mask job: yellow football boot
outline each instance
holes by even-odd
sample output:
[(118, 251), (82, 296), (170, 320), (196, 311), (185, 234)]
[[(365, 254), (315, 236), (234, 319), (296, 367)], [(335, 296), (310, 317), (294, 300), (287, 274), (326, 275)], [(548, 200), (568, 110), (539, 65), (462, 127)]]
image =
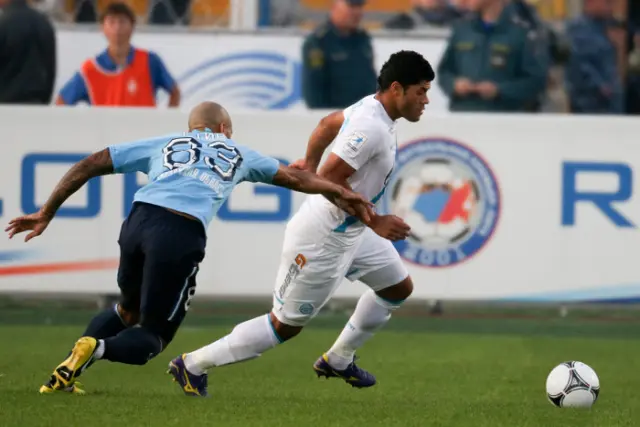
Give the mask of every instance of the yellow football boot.
[(59, 392), (65, 392), (73, 394), (82, 395), (86, 394), (85, 390), (81, 388), (82, 384), (78, 381), (74, 382), (74, 384), (69, 387), (65, 388), (61, 390), (57, 390), (53, 388), (51, 381), (43, 386), (39, 389), (40, 394), (47, 394)]
[(75, 344), (69, 356), (61, 364), (56, 367), (48, 384), (41, 386), (40, 393), (49, 393), (55, 391), (67, 391), (80, 394), (84, 394), (84, 391), (75, 387), (75, 379), (80, 376), (84, 370), (91, 362), (98, 347), (98, 342), (95, 338), (89, 337), (81, 337)]

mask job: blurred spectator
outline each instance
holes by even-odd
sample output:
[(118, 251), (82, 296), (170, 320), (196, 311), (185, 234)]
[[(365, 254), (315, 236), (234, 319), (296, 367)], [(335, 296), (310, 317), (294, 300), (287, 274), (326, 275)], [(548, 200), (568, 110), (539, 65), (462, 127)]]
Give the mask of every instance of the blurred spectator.
[(45, 15), (31, 8), (25, 0), (0, 0), (0, 8), (4, 9), (0, 17), (0, 103), (7, 104), (50, 104), (53, 94), (56, 70), (56, 43), (55, 32), (51, 23)]
[(632, 49), (629, 55), (628, 74), (627, 113), (636, 115), (640, 114), (640, 28), (634, 34), (633, 38)]
[(532, 111), (555, 112), (569, 112), (568, 102), (564, 85), (564, 68), (568, 60), (570, 53), (570, 45), (563, 35), (557, 32), (546, 22), (541, 18), (537, 10), (533, 4), (533, 0), (512, 0), (514, 6), (517, 14), (524, 21), (539, 35), (540, 42), (546, 44), (549, 55), (549, 70), (546, 89), (539, 99), (538, 102), (532, 105)]
[(501, 0), (470, 0), (467, 6), (474, 12), (455, 24), (446, 49), (439, 65), (438, 74), (438, 82), (442, 89), (450, 98), (450, 110), (455, 111), (505, 111), (531, 111), (536, 109), (541, 95), (544, 91), (548, 72), (548, 54), (546, 41), (528, 24), (519, 17), (512, 4), (507, 5)]
[(532, 0), (513, 0), (514, 6), (519, 17), (527, 23), (531, 28), (539, 34), (544, 43), (546, 43), (549, 49), (550, 59), (551, 62), (558, 65), (565, 65), (568, 60), (570, 53), (570, 47), (568, 42), (548, 24), (540, 17), (535, 7), (529, 2)]
[(301, 15), (302, 8), (299, 0), (271, 0), (269, 12), (270, 16), (269, 25), (279, 27), (286, 27), (300, 24), (302, 20), (302, 13)]
[(74, 21), (78, 23), (95, 23), (97, 19), (97, 15), (95, 2), (92, 0), (74, 0), (73, 4), (74, 8)]
[(187, 25), (189, 22), (189, 13), (191, 0), (163, 0), (158, 2), (152, 2), (149, 14), (149, 23), (156, 25)]
[(598, 114), (618, 114), (624, 111), (624, 97), (618, 63), (617, 51), (608, 33), (608, 28), (612, 18), (612, 5), (610, 0), (585, 0), (583, 15), (568, 23), (566, 31), (571, 43), (572, 52), (566, 72), (568, 94), (570, 99), (571, 111), (575, 113)]
[(83, 101), (95, 106), (156, 106), (156, 91), (161, 88), (170, 93), (169, 107), (179, 106), (180, 94), (177, 84), (167, 70), (159, 57), (154, 53), (135, 48), (130, 43), (135, 23), (135, 14), (125, 3), (111, 3), (106, 8), (101, 18), (102, 29), (108, 42), (108, 48), (97, 56), (85, 61), (80, 69), (62, 89), (56, 101), (57, 105), (74, 105), (79, 102)]
[(332, 6), (329, 21), (321, 25), (305, 39), (302, 51), (303, 62), (302, 93), (308, 108), (343, 108), (376, 91), (376, 75), (372, 43), (367, 32), (359, 27), (363, 14), (365, 0), (336, 0)]
[(540, 17), (535, 7), (527, 0), (512, 0), (512, 4), (514, 5), (514, 8), (519, 17), (529, 24), (533, 29), (538, 29), (544, 25), (543, 21)]
[[(190, 11), (192, 0), (161, 0), (149, 2), (148, 8), (148, 20), (149, 24), (158, 25), (189, 25)], [(92, 23), (96, 22), (97, 18), (98, 1), (94, 0), (73, 0), (74, 10), (74, 20), (78, 23)]]
[(455, 8), (463, 14), (469, 12), (469, 4), (471, 0), (449, 0), (449, 3)]
[(393, 17), (385, 23), (385, 27), (389, 29), (399, 29), (408, 30), (425, 25), (442, 26), (449, 25), (462, 16), (462, 13), (447, 0), (412, 0), (412, 10), (405, 13), (402, 13)]

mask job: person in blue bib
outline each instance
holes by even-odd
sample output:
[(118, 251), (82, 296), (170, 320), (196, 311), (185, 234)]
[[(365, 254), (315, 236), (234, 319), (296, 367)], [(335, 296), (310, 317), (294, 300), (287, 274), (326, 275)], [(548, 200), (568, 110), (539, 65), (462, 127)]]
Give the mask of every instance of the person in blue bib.
[(135, 194), (133, 206), (120, 231), (120, 261), (117, 278), (122, 297), (117, 304), (94, 317), (68, 356), (54, 371), (49, 382), (41, 387), (40, 393), (60, 391), (84, 393), (75, 382), (84, 370), (99, 359), (141, 366), (162, 352), (172, 340), (184, 318), (196, 289), (196, 276), (205, 252), (208, 225), (236, 186), (245, 181), (271, 184), (310, 194), (322, 194), (347, 212), (369, 218), (371, 206), (362, 196), (311, 173), (289, 167), (231, 140), (232, 124), (228, 112), (219, 104), (206, 102), (194, 107), (189, 118), (189, 131), (124, 144), (112, 145), (87, 157), (73, 166), (60, 181), (47, 201), (37, 213), (13, 219), (6, 230), (10, 237), (29, 230), (25, 241), (42, 234), (62, 204), (91, 178), (114, 173), (142, 172), (149, 176), (149, 182)]

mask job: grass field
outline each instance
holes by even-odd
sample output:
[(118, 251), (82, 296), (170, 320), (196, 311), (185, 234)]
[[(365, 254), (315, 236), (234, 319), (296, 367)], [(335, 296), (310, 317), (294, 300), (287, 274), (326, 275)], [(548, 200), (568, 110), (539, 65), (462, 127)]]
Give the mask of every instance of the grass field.
[[(299, 337), (253, 361), (212, 371), (210, 378), (210, 399), (186, 398), (165, 373), (167, 362), (178, 353), (198, 347), (226, 333), (237, 319), (193, 316), (166, 351), (144, 367), (134, 367), (98, 362), (80, 378), (89, 393), (85, 396), (62, 395), (40, 396), (37, 391), (83, 329), (89, 313), (84, 311), (66, 321), (46, 315), (48, 325), (39, 324), (44, 314), (25, 316), (22, 323), (15, 311), (5, 310), (0, 313), (0, 426), (12, 427), (53, 426), (94, 427), (126, 426), (243, 426), (446, 426), (467, 427), (640, 426), (640, 358), (640, 321), (602, 322), (565, 319), (495, 319), (397, 318), (359, 352), (361, 365), (377, 375), (378, 384), (371, 389), (356, 390), (337, 380), (317, 379), (311, 369), (312, 362), (333, 342), (346, 316), (321, 317)], [(544, 382), (550, 369), (564, 360), (581, 360), (595, 368), (600, 377), (602, 389), (599, 400), (592, 410), (557, 409), (545, 400)]]

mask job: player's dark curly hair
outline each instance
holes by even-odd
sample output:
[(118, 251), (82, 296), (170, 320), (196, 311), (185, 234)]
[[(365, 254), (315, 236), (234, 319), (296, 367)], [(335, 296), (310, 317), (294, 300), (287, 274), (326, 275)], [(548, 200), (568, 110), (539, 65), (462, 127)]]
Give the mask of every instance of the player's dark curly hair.
[(405, 89), (409, 86), (418, 84), (425, 81), (432, 82), (435, 78), (435, 73), (430, 63), (421, 55), (414, 51), (408, 51), (402, 50), (391, 55), (387, 61), (382, 67), (378, 79), (378, 85), (381, 91), (387, 90), (395, 80)]

